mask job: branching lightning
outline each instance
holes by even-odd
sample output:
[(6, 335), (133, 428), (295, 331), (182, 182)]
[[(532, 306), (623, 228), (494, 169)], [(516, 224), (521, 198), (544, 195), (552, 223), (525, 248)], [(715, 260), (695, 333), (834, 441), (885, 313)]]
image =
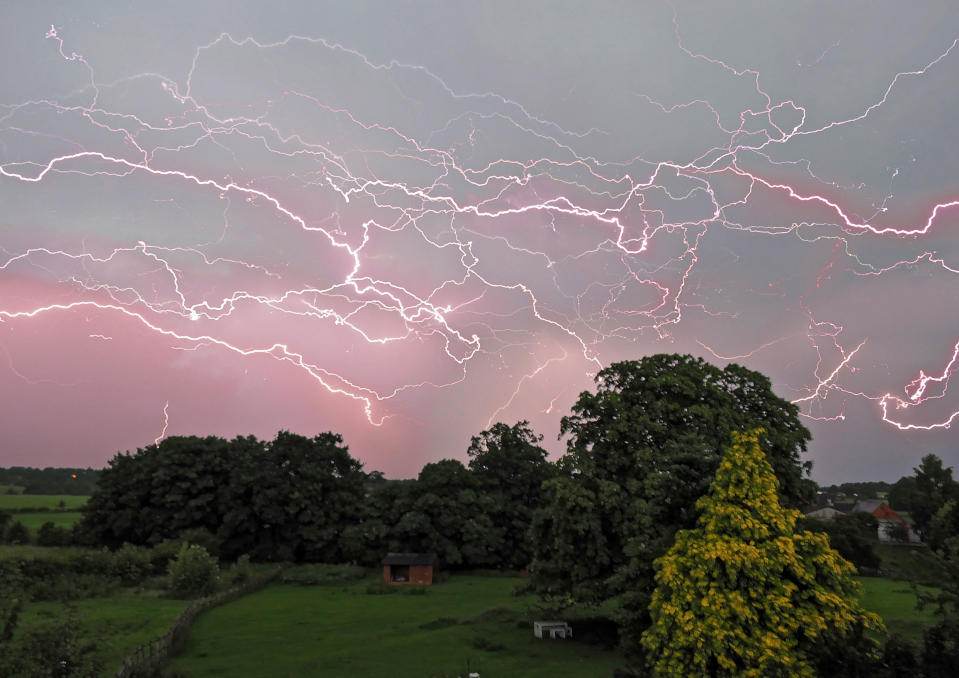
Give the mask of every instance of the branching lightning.
[[(689, 160), (601, 157), (589, 144), (613, 133), (595, 126), (568, 129), (513, 97), (452, 84), (423, 65), (376, 59), (327, 38), (296, 35), (270, 42), (225, 33), (195, 48), (185, 79), (145, 72), (109, 83), (97, 79), (97, 63), (73, 51), (69, 29), (52, 25), (45, 36), (64, 69), (83, 69), (83, 79), (71, 95), (0, 103), (0, 188), (28, 191), (126, 191), (143, 195), (142, 205), (117, 209), (118, 233), (84, 240), (48, 237), (58, 224), (30, 233), (27, 223), (12, 223), (19, 237), (0, 244), (0, 291), (27, 277), (44, 283), (34, 297), (0, 294), (0, 326), (14, 332), (46, 316), (89, 315), (88, 339), (112, 346), (125, 341), (106, 320), (121, 318), (165, 342), (170, 350), (272, 360), (361, 411), (370, 426), (379, 427), (395, 417), (417, 419), (403, 399), (483, 382), (491, 395), (476, 404), (478, 422), (526, 418), (531, 411), (554, 418), (576, 395), (570, 374), (583, 381), (609, 361), (679, 346), (724, 361), (756, 361), (788, 346), (800, 353), (778, 384), (811, 420), (843, 421), (847, 402), (865, 401), (892, 431), (947, 429), (959, 415), (959, 403), (916, 418), (922, 404), (944, 403), (959, 356), (959, 336), (946, 355), (902, 380), (902, 368), (880, 370), (879, 335), (847, 332), (843, 318), (832, 315), (823, 292), (837, 276), (878, 283), (924, 266), (942, 277), (959, 274), (959, 264), (924, 242), (956, 224), (959, 188), (913, 209), (914, 220), (891, 224), (887, 197), (866, 217), (855, 193), (808, 158), (784, 156), (794, 146), (866, 123), (889, 107), (904, 82), (918, 83), (939, 69), (958, 69), (956, 40), (943, 44), (933, 60), (903, 66), (862, 110), (841, 119), (813, 122), (801, 100), (770, 94), (761, 71), (701, 53), (684, 38), (677, 13), (672, 26), (677, 53), (753, 90), (731, 125), (728, 107), (701, 95), (670, 102), (639, 91), (634, 100), (663, 117), (705, 115), (706, 131), (725, 140), (698, 148)], [(382, 87), (411, 108), (429, 91), (449, 117), (421, 128), (411, 116), (376, 119), (378, 109), (283, 76), (283, 68), (305, 60), (348, 71), (361, 87)], [(779, 238), (798, 251), (813, 253), (815, 271), (793, 274), (788, 261), (755, 286), (726, 273), (751, 264), (728, 243)], [(231, 55), (274, 66), (278, 75), (239, 71), (244, 86), (227, 99), (214, 84), (219, 62)], [(745, 324), (749, 306), (762, 303), (791, 320), (760, 335)], [(823, 68), (846, 44), (838, 39), (813, 52), (803, 69)], [(863, 243), (909, 243), (908, 253), (890, 261), (869, 253)], [(155, 110), (127, 103), (126, 88), (150, 97)], [(10, 372), (32, 385), (35, 381), (18, 372), (11, 353), (1, 343)], [(170, 401), (166, 400), (157, 444), (167, 435)], [(502, 155), (518, 139), (532, 150)]]

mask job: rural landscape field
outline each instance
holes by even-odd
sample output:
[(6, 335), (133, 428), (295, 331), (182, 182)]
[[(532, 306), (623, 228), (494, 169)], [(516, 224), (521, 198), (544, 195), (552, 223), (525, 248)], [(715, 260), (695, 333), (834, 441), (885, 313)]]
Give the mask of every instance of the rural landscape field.
[(169, 0), (145, 2), (0, 2), (0, 678), (959, 678), (959, 254), (959, 2), (577, 0)]

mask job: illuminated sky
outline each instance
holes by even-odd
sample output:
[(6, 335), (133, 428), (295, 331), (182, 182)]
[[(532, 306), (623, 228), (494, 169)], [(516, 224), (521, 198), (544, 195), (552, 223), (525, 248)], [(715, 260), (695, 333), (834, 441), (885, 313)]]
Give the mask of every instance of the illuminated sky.
[(720, 364), (732, 359), (770, 375), (778, 394), (799, 404), (814, 436), (809, 455), (819, 482), (899, 478), (930, 451), (957, 465), (959, 448), (948, 425), (959, 410), (959, 388), (948, 389), (959, 341), (959, 160), (955, 122), (959, 72), (959, 8), (953, 3), (776, 3), (489, 2), (395, 3), (3, 3), (0, 21), (0, 465), (103, 465), (110, 456), (177, 434), (217, 435), (339, 432), (367, 468), (410, 477), (427, 461), (464, 456), (470, 437), (497, 421), (528, 419), (555, 453), (560, 419), (602, 365), (659, 352), (689, 352)]

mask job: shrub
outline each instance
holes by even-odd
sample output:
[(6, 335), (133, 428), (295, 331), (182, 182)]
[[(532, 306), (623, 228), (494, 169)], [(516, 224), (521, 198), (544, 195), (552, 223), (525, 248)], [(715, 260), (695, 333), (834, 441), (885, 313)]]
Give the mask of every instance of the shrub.
[(168, 567), (168, 583), (170, 591), (177, 596), (191, 597), (207, 595), (211, 593), (216, 589), (219, 579), (219, 566), (215, 558), (202, 546), (184, 544)]
[(29, 529), (20, 521), (14, 521), (7, 530), (5, 541), (10, 544), (27, 544), (31, 543), (31, 537)]
[(37, 544), (41, 546), (65, 546), (70, 544), (72, 540), (70, 531), (62, 527), (58, 527), (51, 521), (47, 521), (41, 525), (37, 533)]
[(249, 580), (251, 575), (250, 558), (249, 554), (242, 554), (231, 567), (228, 575), (230, 583), (235, 585), (244, 583)]
[(126, 586), (136, 585), (152, 573), (151, 552), (146, 548), (126, 543), (114, 554), (113, 573)]

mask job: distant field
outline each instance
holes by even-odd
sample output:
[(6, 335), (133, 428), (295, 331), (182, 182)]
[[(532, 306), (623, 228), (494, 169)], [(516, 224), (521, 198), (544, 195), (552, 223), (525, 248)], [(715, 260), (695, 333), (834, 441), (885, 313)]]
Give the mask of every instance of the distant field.
[[(861, 602), (864, 607), (882, 617), (889, 633), (898, 633), (914, 641), (921, 641), (924, 629), (935, 623), (935, 616), (932, 609), (928, 607), (921, 612), (916, 608), (917, 596), (910, 583), (883, 578), (863, 577), (857, 579), (865, 591)], [(919, 587), (921, 591), (932, 594), (936, 590), (926, 587)]]
[[(614, 669), (625, 664), (621, 654), (572, 641), (542, 641), (534, 638), (528, 622), (535, 616), (526, 609), (535, 599), (511, 596), (511, 589), (522, 579), (454, 575), (448, 582), (431, 587), (425, 595), (394, 594), (373, 596), (365, 591), (370, 579), (343, 586), (302, 587), (278, 584), (203, 614), (194, 625), (184, 652), (170, 666), (192, 677), (225, 676), (343, 677), (385, 678), (465, 675), (466, 661), (484, 676), (522, 676), (526, 678), (593, 678), (611, 675)], [(482, 644), (499, 649), (477, 649)]]
[(36, 537), (36, 531), (45, 523), (49, 521), (54, 523), (56, 527), (70, 528), (82, 518), (82, 513), (77, 511), (51, 511), (49, 512), (25, 513), (18, 513), (13, 515), (13, 519), (22, 522), (25, 526), (29, 528), (33, 536)]
[(46, 495), (0, 494), (0, 510), (48, 508), (52, 510), (58, 508), (61, 501), (65, 504), (66, 508), (75, 509), (82, 507), (88, 500), (89, 496), (67, 495)]
[(0, 484), (0, 494), (4, 495), (9, 494), (21, 494), (24, 488), (23, 486), (4, 484)]

